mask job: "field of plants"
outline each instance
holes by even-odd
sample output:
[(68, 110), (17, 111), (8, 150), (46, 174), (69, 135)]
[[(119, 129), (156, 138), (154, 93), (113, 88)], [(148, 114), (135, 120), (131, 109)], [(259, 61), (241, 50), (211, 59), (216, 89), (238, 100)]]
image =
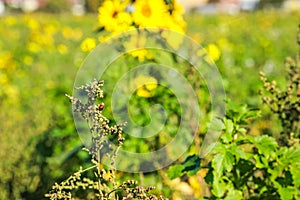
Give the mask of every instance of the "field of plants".
[[(202, 15), (195, 13), (189, 13), (184, 16), (186, 23), (186, 35), (204, 47), (220, 72), (226, 94), (226, 115), (218, 123), (211, 125), (223, 133), (209, 156), (201, 159), (197, 156), (210, 113), (209, 102), (209, 94), (204, 86), (198, 86), (192, 71), (184, 71), (197, 87), (197, 95), (201, 96), (201, 124), (192, 144), (170, 167), (165, 167), (153, 172), (135, 173), (116, 171), (112, 179), (121, 183), (130, 179), (138, 181), (138, 185), (156, 187), (150, 193), (176, 200), (209, 198), (214, 199), (300, 199), (300, 155), (299, 142), (300, 130), (299, 119), (300, 107), (299, 103), (300, 79), (299, 60), (286, 60), (287, 56), (295, 59), (299, 52), (298, 26), (300, 17), (299, 13), (287, 13), (275, 10), (231, 15)], [(71, 104), (65, 94), (72, 94), (76, 74), (89, 53), (103, 37), (99, 31), (98, 14), (88, 14), (80, 17), (66, 14), (32, 13), (8, 15), (0, 17), (0, 142), (0, 199), (43, 199), (55, 183), (60, 183), (82, 167), (84, 170), (92, 165), (89, 154), (81, 150), (83, 146), (74, 124)], [(157, 85), (158, 78), (147, 81), (151, 83), (136, 91), (130, 100), (134, 120), (140, 125), (146, 125), (150, 122), (148, 110), (155, 103), (161, 104), (169, 110), (166, 128), (162, 130), (160, 135), (144, 139), (126, 137), (121, 148), (141, 153), (161, 148), (171, 138), (182, 111), (177, 108), (178, 104), (171, 90), (167, 90)], [(76, 199), (97, 199), (93, 195), (96, 191), (86, 191), (80, 188), (73, 193)], [(102, 114), (114, 122), (111, 112), (110, 96), (104, 96), (105, 107)], [(120, 69), (107, 76), (103, 87), (104, 93), (110, 84), (111, 77), (119, 77)], [(118, 186), (125, 190), (131, 188), (130, 193), (134, 194), (141, 189), (130, 183), (126, 186)], [(146, 55), (137, 54), (131, 62), (145, 62)], [(109, 187), (115, 187), (108, 176), (102, 177)], [(167, 55), (162, 59), (171, 59)], [(87, 172), (85, 176), (94, 176)], [(166, 157), (173, 157), (166, 152)], [(115, 191), (116, 195), (124, 195)], [(117, 63), (122, 67), (122, 61)], [(179, 60), (179, 64), (186, 64)], [(106, 174), (110, 172), (107, 168)]]

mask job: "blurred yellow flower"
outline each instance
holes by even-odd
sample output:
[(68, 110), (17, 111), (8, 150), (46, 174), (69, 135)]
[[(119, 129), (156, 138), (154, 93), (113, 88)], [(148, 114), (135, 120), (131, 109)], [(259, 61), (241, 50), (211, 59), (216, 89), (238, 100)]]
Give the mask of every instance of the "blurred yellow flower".
[(26, 55), (23, 60), (23, 62), (27, 65), (31, 65), (33, 62), (33, 58), (30, 56)]
[(183, 33), (185, 32), (184, 26), (181, 25), (176, 22), (172, 16), (166, 15), (164, 18), (164, 25), (161, 27), (168, 29), (178, 32)]
[(164, 27), (172, 30), (177, 31), (181, 33), (183, 33), (185, 32), (186, 24), (183, 18), (184, 10), (182, 6), (175, 0), (173, 0), (171, 6), (172, 4), (171, 10), (172, 10), (171, 14), (165, 17), (164, 20), (165, 24)]
[(27, 48), (30, 52), (35, 53), (36, 53), (42, 50), (42, 49), (39, 44), (38, 44), (34, 42), (30, 42), (27, 44)]
[(57, 32), (57, 28), (53, 25), (51, 24), (49, 24), (44, 27), (44, 32), (49, 35), (52, 35), (56, 33)]
[(154, 59), (153, 58), (153, 56), (145, 49), (139, 49), (137, 50), (131, 51), (129, 54), (136, 58), (141, 62), (142, 62), (146, 59), (145, 58), (148, 60)]
[(6, 74), (2, 73), (0, 73), (0, 84), (3, 85), (8, 83), (8, 78)]
[(83, 52), (88, 52), (92, 50), (96, 47), (96, 39), (88, 37), (89, 38), (87, 38), (84, 40), (83, 41), (81, 44), (81, 48)]
[(17, 101), (19, 98), (19, 91), (15, 86), (11, 85), (8, 85), (6, 86), (4, 91), (6, 95), (7, 95), (10, 100), (11, 104), (12, 103), (18, 102)]
[(35, 19), (31, 18), (29, 18), (27, 22), (27, 26), (32, 30), (35, 30), (39, 28), (39, 24)]
[(138, 88), (137, 93), (137, 95), (141, 97), (145, 97), (148, 98), (152, 96), (153, 95), (149, 92), (151, 91), (155, 89), (156, 89), (158, 84), (156, 79), (154, 77), (150, 76), (141, 75), (134, 79), (134, 86)]
[(99, 13), (98, 16), (99, 27), (104, 27), (107, 31), (111, 31), (112, 32), (117, 31), (117, 32), (126, 30), (132, 24), (132, 20), (130, 14), (124, 11), (128, 3), (128, 1), (112, 0), (105, 0), (103, 4), (98, 10)]
[(213, 61), (215, 61), (219, 60), (219, 59), (221, 55), (221, 53), (218, 47), (214, 44), (209, 44), (207, 48), (206, 49), (209, 55)]
[(199, 177), (197, 176), (193, 176), (189, 178), (188, 181), (193, 189), (195, 197), (200, 198), (201, 196), (201, 189), (204, 189), (201, 186), (199, 179)]
[(167, 7), (163, 0), (139, 0), (135, 1), (134, 6), (135, 9), (133, 13), (133, 19), (136, 24), (140, 27), (163, 27), (164, 23), (164, 19), (168, 13)]
[(148, 98), (152, 96), (152, 94), (143, 87), (139, 87), (137, 91), (137, 95), (141, 97)]
[(220, 38), (218, 41), (218, 45), (222, 50), (225, 49), (229, 51), (231, 51), (233, 49), (233, 45), (225, 38)]
[(69, 51), (68, 50), (67, 46), (63, 44), (59, 44), (57, 47), (58, 52), (61, 54), (65, 54)]
[(0, 69), (3, 69), (7, 71), (11, 71), (14, 70), (15, 65), (12, 53), (7, 51), (4, 51), (0, 52)]
[(83, 33), (82, 33), (81, 29), (77, 28), (78, 29), (73, 29), (69, 27), (64, 27), (62, 30), (62, 34), (65, 39), (71, 39), (78, 40), (82, 37)]
[(5, 17), (4, 22), (7, 26), (12, 26), (16, 24), (16, 18), (12, 16), (7, 16), (9, 17)]

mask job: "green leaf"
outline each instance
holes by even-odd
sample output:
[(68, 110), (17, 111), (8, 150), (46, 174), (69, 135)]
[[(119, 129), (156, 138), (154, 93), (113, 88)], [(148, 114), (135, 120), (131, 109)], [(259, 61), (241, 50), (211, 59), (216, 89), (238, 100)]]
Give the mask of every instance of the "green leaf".
[(182, 171), (184, 168), (184, 166), (179, 164), (177, 165), (172, 166), (168, 169), (167, 174), (167, 175), (170, 179), (174, 179), (183, 175)]
[(226, 118), (224, 123), (225, 127), (225, 132), (221, 137), (222, 141), (225, 143), (227, 143), (232, 142), (233, 138), (233, 135), (234, 125), (232, 121), (233, 120), (227, 119)]
[(293, 147), (289, 148), (283, 147), (279, 150), (278, 155), (280, 162), (284, 164), (284, 165), (293, 164), (297, 163), (300, 164), (300, 148)]
[(235, 145), (237, 144), (235, 144), (231, 145), (228, 149), (229, 150), (231, 154), (236, 156), (237, 160), (241, 159), (239, 158), (247, 159), (247, 155), (243, 148), (240, 148), (242, 147)]
[(242, 193), (241, 191), (235, 190), (229, 190), (228, 194), (227, 194), (226, 198), (223, 199), (225, 200), (241, 200), (243, 198)]
[(212, 166), (214, 169), (216, 173), (218, 173), (219, 176), (221, 176), (224, 170), (228, 171), (228, 172), (232, 170), (233, 166), (235, 159), (234, 161), (234, 156), (228, 151), (227, 151), (223, 154), (218, 154), (213, 158), (212, 162)]
[(256, 154), (252, 157), (255, 159), (255, 166), (260, 169), (264, 168), (268, 168), (269, 166), (268, 167), (268, 162), (266, 158), (263, 156)]
[(186, 173), (190, 176), (194, 175), (199, 171), (201, 167), (200, 166), (201, 158), (199, 157), (200, 156), (195, 154), (193, 155), (188, 156), (184, 162), (182, 164), (184, 167), (183, 172), (188, 172)]
[(218, 118), (214, 118), (210, 121), (209, 125), (208, 125), (211, 130), (220, 131), (224, 130), (225, 126), (224, 128), (224, 124), (222, 120)]
[(261, 136), (255, 137), (253, 142), (256, 146), (258, 149), (259, 153), (265, 155), (266, 157), (270, 157), (271, 156), (275, 153), (277, 145), (275, 138), (265, 135)]
[(290, 169), (293, 179), (293, 183), (294, 185), (299, 187), (300, 185), (300, 165), (292, 165)]
[(224, 181), (218, 179), (214, 179), (212, 192), (215, 196), (220, 198), (220, 197), (224, 196), (226, 189), (226, 183), (225, 185)]
[(180, 164), (175, 165), (170, 167), (167, 172), (167, 176), (172, 179), (179, 177), (186, 173), (186, 174), (190, 176), (194, 175), (199, 171), (201, 167), (200, 168), (201, 157), (200, 159), (199, 155), (193, 154), (195, 155), (191, 155), (186, 158), (185, 161)]
[(289, 200), (293, 199), (294, 194), (296, 194), (296, 189), (292, 187), (288, 186), (289, 187), (282, 187), (278, 189), (280, 190), (278, 190), (281, 200)]
[(260, 116), (260, 112), (257, 110), (253, 109), (249, 109), (247, 105), (235, 105), (232, 101), (228, 100), (227, 102), (227, 106), (226, 117), (234, 122), (239, 125), (243, 125), (247, 124), (247, 121), (248, 119)]

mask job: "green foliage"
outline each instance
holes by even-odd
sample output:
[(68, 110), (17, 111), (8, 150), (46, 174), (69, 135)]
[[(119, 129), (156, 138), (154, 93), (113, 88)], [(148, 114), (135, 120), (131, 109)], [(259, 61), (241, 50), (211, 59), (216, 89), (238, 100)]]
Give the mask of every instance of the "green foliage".
[[(300, 184), (299, 180), (300, 172), (299, 168), (300, 164), (300, 149), (298, 144), (293, 140), (292, 146), (290, 143), (294, 134), (299, 141), (299, 105), (299, 96), (297, 92), (299, 91), (299, 69), (298, 65), (290, 60), (287, 65), (288, 71), (290, 72), (287, 81), (287, 90), (282, 92), (276, 87), (276, 82), (268, 82), (263, 74), (261, 76), (269, 96), (263, 96), (264, 102), (269, 105), (274, 113), (278, 114), (284, 128), (283, 137), (287, 137), (286, 142), (279, 145), (274, 137), (262, 134), (257, 136), (249, 134), (250, 119), (260, 116), (260, 112), (255, 110), (251, 110), (245, 105), (237, 106), (228, 101), (227, 104), (226, 116), (223, 120), (223, 125), (222, 134), (219, 140), (211, 151), (209, 156), (205, 158), (203, 162), (192, 169), (208, 168), (208, 172), (205, 176), (205, 180), (209, 185), (211, 189), (211, 195), (206, 199), (280, 199), (291, 200), (300, 198)], [(185, 168), (183, 163), (169, 168), (168, 173), (170, 178), (174, 178), (182, 176), (181, 170)]]
[[(296, 61), (292, 58), (288, 57), (285, 62), (286, 70), (288, 72), (286, 88), (282, 91), (276, 85), (276, 81), (269, 82), (263, 73), (260, 74), (264, 85), (264, 89), (267, 94), (264, 94), (261, 89), (262, 98), (264, 102), (279, 118), (283, 128), (280, 138), (282, 144), (291, 146), (296, 145), (300, 146), (300, 139), (299, 141), (300, 133), (300, 58), (298, 54)], [(300, 48), (300, 25), (299, 27), (298, 44)]]
[(52, 13), (58, 13), (67, 12), (65, 11), (69, 12), (71, 8), (71, 3), (63, 0), (50, 0), (52, 1), (47, 1), (46, 5), (40, 10), (42, 11)]
[[(77, 17), (65, 14), (59, 15), (33, 13), (29, 15), (11, 15), (1, 16), (0, 25), (0, 124), (1, 137), (0, 142), (0, 199), (43, 199), (43, 194), (47, 192), (54, 182), (68, 179), (69, 173), (78, 170), (80, 165), (84, 169), (90, 166), (88, 154), (80, 150), (81, 142), (75, 130), (70, 108), (64, 94), (70, 93), (76, 72), (86, 54), (82, 53), (79, 46), (82, 39), (91, 35), (92, 29), (96, 23), (96, 16), (92, 15)], [(227, 96), (237, 102), (243, 102), (255, 107), (259, 105), (258, 90), (262, 86), (256, 71), (265, 71), (267, 78), (276, 81), (279, 88), (284, 82), (284, 69), (281, 65), (284, 58), (297, 50), (290, 38), (294, 37), (296, 30), (295, 24), (299, 22), (299, 13), (269, 12), (245, 13), (233, 16), (225, 15), (212, 15), (206, 16), (194, 14), (187, 15), (187, 34), (205, 46), (211, 43), (216, 43), (222, 53), (220, 59), (216, 63), (222, 73)], [(255, 129), (258, 134), (275, 134), (281, 131), (279, 123), (267, 109), (263, 108), (263, 121), (247, 125), (239, 125), (238, 129), (242, 132), (252, 133)], [(283, 166), (289, 165), (288, 171), (279, 169), (275, 175), (273, 166), (274, 176), (281, 172), (277, 181), (284, 186), (280, 190), (280, 194), (295, 194), (288, 184), (292, 181), (294, 185), (299, 185), (300, 177), (299, 173), (300, 165), (296, 163), (292, 165), (285, 163)], [(255, 163), (246, 159), (239, 159), (237, 165), (242, 165), (239, 169), (246, 182), (253, 167), (263, 170), (270, 159), (275, 163), (273, 156), (270, 152), (268, 160), (259, 153), (255, 158)], [(143, 185), (157, 185), (158, 190), (162, 191), (172, 197), (172, 187), (164, 183), (164, 179), (157, 173), (150, 173), (145, 175)], [(241, 121), (232, 117), (233, 113), (228, 113), (229, 120), (224, 121), (221, 127), (228, 131), (223, 133), (222, 142), (226, 144), (235, 141), (235, 135), (230, 133), (236, 128), (232, 120)], [(129, 138), (124, 145), (130, 148), (141, 148), (141, 151), (148, 151), (151, 146), (139, 140), (133, 140)], [(240, 144), (231, 150), (241, 157), (247, 157), (250, 146)], [(287, 154), (293, 152), (297, 159), (297, 149), (283, 148), (278, 159), (286, 163), (289, 158)], [(171, 108), (176, 108), (176, 100), (168, 98), (162, 100)], [(38, 52), (32, 52), (28, 49), (31, 43), (43, 46)], [(58, 49), (59, 44), (64, 44), (69, 50), (63, 54)], [(200, 90), (200, 101), (206, 101), (210, 97)], [(213, 168), (211, 164), (206, 166), (206, 160), (201, 160), (201, 169)], [(122, 174), (122, 180), (126, 181), (129, 177), (134, 176), (137, 180), (139, 175)], [(239, 192), (233, 190), (228, 192), (228, 196), (234, 197), (239, 196)], [(171, 124), (176, 124), (177, 116), (173, 115), (169, 128), (174, 128)], [(191, 155), (197, 152), (197, 147), (192, 147), (187, 154)], [(171, 59), (165, 56), (159, 58), (172, 65)], [(213, 181), (213, 173), (208, 173), (206, 179)], [(53, 47), (41, 43), (53, 41)], [(203, 118), (209, 118), (209, 114), (203, 111)], [(197, 76), (190, 75), (191, 79), (198, 80)], [(205, 126), (201, 126), (199, 130), (204, 132)], [(273, 148), (271, 140), (268, 148)], [(148, 122), (144, 117), (141, 122)], [(234, 153), (234, 161), (238, 160)], [(261, 175), (260, 170), (255, 176)], [(187, 174), (181, 170), (180, 174)], [(263, 182), (256, 178), (256, 182)], [(278, 154), (278, 145), (275, 150)], [(32, 31), (30, 27), (37, 28)], [(38, 26), (34, 27), (36, 21)], [(236, 168), (234, 164), (232, 170)]]
[[(91, 163), (94, 165), (86, 169), (81, 168), (67, 179), (61, 182), (60, 184), (56, 183), (52, 186), (52, 190), (48, 194), (44, 195), (52, 200), (61, 199), (72, 199), (77, 196), (75, 192), (82, 189), (80, 196), (84, 198), (105, 200), (112, 199), (163, 199), (162, 195), (158, 197), (148, 192), (156, 188), (151, 186), (145, 188), (137, 185), (137, 181), (131, 180), (126, 181), (121, 184), (117, 183), (115, 179), (115, 159), (118, 155), (118, 151), (125, 139), (122, 135), (123, 131), (122, 127), (126, 124), (121, 124), (110, 126), (109, 121), (106, 117), (102, 115), (103, 107), (103, 102), (98, 105), (98, 101), (104, 97), (102, 88), (105, 82), (101, 81), (93, 80), (94, 81), (78, 88), (85, 92), (86, 92), (87, 99), (85, 99), (86, 103), (83, 103), (81, 99), (66, 95), (70, 100), (73, 106), (73, 111), (81, 116), (87, 124), (89, 129), (89, 133), (91, 137), (91, 145), (84, 149), (92, 156)], [(107, 170), (103, 167), (101, 161), (106, 157), (111, 161), (110, 165)], [(93, 170), (93, 177), (84, 176), (84, 173), (90, 171)]]
[[(204, 159), (204, 162), (200, 163), (195, 162), (193, 168), (188, 169), (194, 174), (194, 170), (199, 170), (200, 166), (209, 170), (205, 177), (205, 181), (211, 186), (211, 195), (210, 199), (222, 198), (227, 199), (296, 199), (300, 197), (299, 188), (299, 172), (298, 168), (300, 163), (300, 149), (295, 147), (279, 147), (276, 141), (273, 137), (265, 135), (257, 136), (248, 135), (246, 129), (246, 121), (249, 125), (249, 117), (259, 116), (259, 113), (249, 109), (245, 106), (234, 106), (230, 103), (231, 106), (228, 108), (226, 117), (223, 121), (224, 125), (223, 133), (220, 139), (212, 150), (209, 157)], [(169, 167), (168, 174), (170, 178), (175, 178), (183, 175), (182, 171), (186, 168), (184, 163)], [(196, 154), (188, 158), (188, 160), (200, 159)], [(249, 113), (246, 117), (244, 113)]]
[(179, 177), (185, 174), (189, 175), (190, 176), (197, 174), (195, 173), (200, 169), (200, 165), (201, 159), (198, 157), (200, 156), (192, 155), (190, 156), (188, 156), (183, 163), (175, 165), (172, 165), (167, 172), (167, 176), (172, 179)]

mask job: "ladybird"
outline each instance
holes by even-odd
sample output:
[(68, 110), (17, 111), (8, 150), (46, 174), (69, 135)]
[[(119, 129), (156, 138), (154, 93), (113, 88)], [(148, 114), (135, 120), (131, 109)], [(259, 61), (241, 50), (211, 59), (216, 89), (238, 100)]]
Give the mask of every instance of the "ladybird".
[(100, 103), (98, 109), (99, 107), (99, 109), (101, 112), (104, 108), (104, 103)]

